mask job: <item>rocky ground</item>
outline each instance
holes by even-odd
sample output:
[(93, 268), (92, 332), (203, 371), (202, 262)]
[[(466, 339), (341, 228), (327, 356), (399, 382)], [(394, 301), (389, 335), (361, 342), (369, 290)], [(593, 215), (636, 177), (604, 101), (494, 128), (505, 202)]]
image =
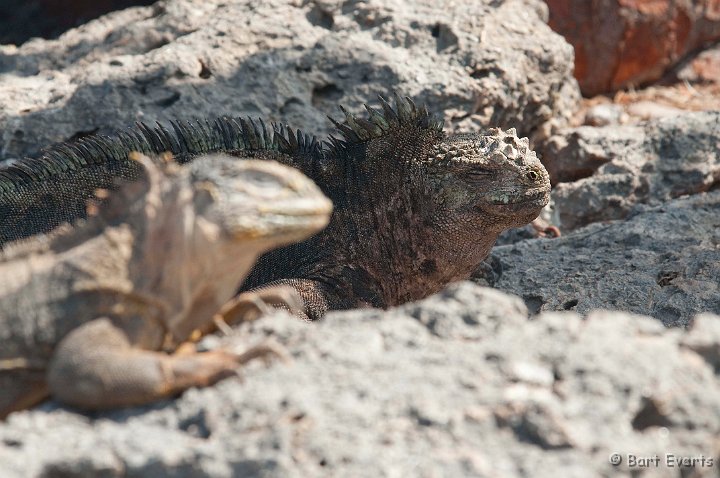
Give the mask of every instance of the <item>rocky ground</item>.
[[(720, 316), (700, 316), (688, 332), (667, 328), (652, 318), (616, 312), (592, 312), (585, 320), (573, 312), (547, 312), (528, 322), (528, 310), (519, 298), (465, 282), (425, 301), (388, 311), (358, 311), (330, 314), (325, 321), (310, 327), (282, 314), (239, 328), (239, 342), (250, 343), (270, 336), (288, 346), (293, 362), (267, 368), (258, 364), (246, 370), (244, 382), (233, 378), (209, 389), (191, 390), (178, 399), (149, 407), (87, 416), (48, 403), (31, 412), (13, 414), (0, 429), (0, 459), (6, 476), (102, 476), (135, 477), (160, 476), (254, 476), (277, 477), (335, 476), (443, 477), (458, 476), (517, 476), (550, 477), (633, 476), (626, 463), (616, 467), (609, 463), (610, 454), (649, 456), (704, 457), (715, 460), (715, 468), (695, 466), (698, 472), (716, 473), (720, 449), (720, 383), (716, 375), (720, 360)], [(678, 468), (660, 466), (643, 476), (680, 476)]]
[[(557, 27), (563, 1), (515, 0), (436, 3), (428, 0), (317, 1), (168, 0), (111, 13), (53, 39), (0, 46), (0, 161), (36, 153), (43, 145), (144, 121), (226, 114), (262, 116), (321, 134), (331, 131), (325, 114), (337, 115), (337, 102), (359, 113), (363, 103), (396, 88), (444, 115), (448, 131), (467, 131), (488, 126), (514, 127), (531, 138), (554, 180), (553, 207), (544, 215), (565, 233), (560, 239), (525, 239), (523, 231), (508, 232), (473, 279), (496, 290), (465, 282), (421, 302), (386, 311), (369, 310), (330, 314), (324, 322), (307, 326), (280, 314), (241, 327), (233, 337), (207, 339), (207, 346), (227, 341), (240, 347), (270, 337), (286, 345), (292, 363), (248, 367), (244, 381), (234, 379), (149, 407), (86, 416), (49, 402), (31, 411), (12, 414), (0, 428), (0, 476), (656, 476), (679, 477), (718, 476), (720, 445), (720, 287), (720, 74), (717, 47), (684, 57), (679, 54), (715, 38), (716, 20), (707, 0), (683, 24), (692, 35), (665, 47), (643, 71), (618, 66), (635, 59), (598, 55), (598, 65), (661, 80), (655, 85), (583, 99), (573, 72), (573, 48), (546, 25), (548, 18)], [(676, 19), (688, 1), (663, 11), (659, 0), (650, 11), (618, 13), (627, 38), (638, 38), (648, 14)], [(632, 466), (631, 456), (660, 459)], [(688, 458), (683, 469), (665, 455)], [(621, 465), (610, 464), (611, 453), (620, 453)], [(583, 70), (581, 80), (601, 77)], [(602, 89), (621, 80), (605, 78)]]

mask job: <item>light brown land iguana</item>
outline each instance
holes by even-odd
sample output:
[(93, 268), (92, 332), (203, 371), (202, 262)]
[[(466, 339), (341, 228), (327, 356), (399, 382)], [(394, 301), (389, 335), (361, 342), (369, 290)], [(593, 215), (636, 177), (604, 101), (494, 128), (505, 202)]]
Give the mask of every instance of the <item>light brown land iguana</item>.
[(271, 161), (242, 161), (224, 156), (209, 156), (183, 167), (142, 158), (134, 162), (135, 178), (109, 194), (107, 199), (89, 208), (96, 213), (71, 226), (65, 223), (51, 232), (8, 244), (0, 256), (0, 417), (38, 402), (49, 394), (60, 401), (86, 410), (141, 404), (176, 394), (190, 387), (208, 385), (234, 373), (240, 364), (275, 351), (268, 345), (260, 345), (238, 354), (224, 349), (168, 355), (181, 343), (213, 328), (213, 317), (232, 297), (259, 255), (267, 250), (306, 238), (326, 226), (332, 205), (311, 181), (298, 171)]
[(220, 118), (211, 122), (172, 122), (172, 131), (160, 125), (154, 128), (142, 125), (111, 137), (92, 136), (48, 149), (41, 158), (21, 160), (0, 173), (0, 242), (38, 232), (84, 214), (83, 198), (99, 187), (107, 187), (115, 176), (132, 177), (133, 172), (124, 159), (130, 149), (154, 154), (169, 150), (180, 162), (190, 161), (201, 153), (212, 152), (275, 160), (298, 169), (313, 180), (335, 205), (329, 228), (306, 241), (267, 253), (259, 260), (241, 290), (259, 289), (276, 284), (292, 286), (303, 298), (305, 319), (316, 320), (330, 310), (369, 306), (384, 308), (431, 295), (451, 282), (466, 279), (480, 265), (503, 230), (528, 224), (549, 201), (550, 184), (548, 174), (529, 146), (528, 140), (518, 138), (514, 130), (492, 129), (475, 133), (445, 135), (442, 121), (407, 99), (395, 94), (395, 109), (380, 97), (382, 110), (367, 106), (368, 120), (347, 114), (344, 123), (335, 123), (343, 138), (321, 142), (314, 137), (276, 125), (273, 132), (263, 125), (244, 119)]

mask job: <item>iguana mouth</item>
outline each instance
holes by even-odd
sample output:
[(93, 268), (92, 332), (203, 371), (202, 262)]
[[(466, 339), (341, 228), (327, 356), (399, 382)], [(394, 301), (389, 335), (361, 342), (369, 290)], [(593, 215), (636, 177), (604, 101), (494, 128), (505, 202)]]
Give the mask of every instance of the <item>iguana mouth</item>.
[(248, 240), (271, 237), (278, 241), (284, 238), (281, 242), (288, 243), (298, 241), (316, 233), (326, 227), (329, 221), (332, 209), (332, 201), (323, 197), (314, 198), (298, 198), (293, 200), (283, 199), (260, 205), (250, 215), (256, 218), (253, 222), (239, 217), (235, 225), (233, 235), (238, 240)]
[(264, 216), (263, 220), (272, 225), (281, 231), (291, 230), (297, 228), (311, 228), (319, 230), (325, 227), (329, 221), (329, 217), (327, 213), (324, 214), (316, 213), (314, 214), (273, 214)]
[(538, 190), (526, 193), (522, 195), (518, 196), (507, 193), (498, 194), (491, 197), (492, 203), (496, 205), (516, 206), (525, 205), (536, 203), (546, 204), (549, 198), (549, 194), (547, 190)]
[(323, 198), (309, 200), (298, 200), (291, 202), (282, 202), (275, 205), (264, 206), (259, 209), (260, 214), (272, 216), (292, 218), (294, 217), (303, 218), (315, 216), (324, 217), (328, 216), (332, 211), (332, 202)]
[(541, 191), (537, 191), (531, 194), (523, 196), (517, 200), (512, 202), (512, 204), (520, 205), (525, 204), (538, 203), (542, 203), (543, 207), (548, 201), (549, 197), (549, 193), (546, 189)]
[(331, 201), (323, 198), (318, 198), (311, 200), (298, 200), (291, 202), (279, 202), (274, 205), (267, 205), (259, 209), (259, 212), (263, 218), (263, 222), (268, 225), (272, 225), (279, 233), (291, 233), (296, 229), (302, 231), (309, 229), (318, 231), (324, 228), (328, 223), (333, 208)]

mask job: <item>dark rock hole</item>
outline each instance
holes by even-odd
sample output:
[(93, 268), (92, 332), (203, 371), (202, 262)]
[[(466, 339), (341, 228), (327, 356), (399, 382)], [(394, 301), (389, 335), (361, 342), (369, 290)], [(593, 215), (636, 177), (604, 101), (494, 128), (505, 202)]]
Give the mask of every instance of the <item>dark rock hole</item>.
[(173, 91), (168, 97), (160, 99), (155, 102), (158, 106), (164, 107), (168, 107), (172, 105), (178, 101), (180, 99), (181, 95), (178, 91)]
[(661, 407), (655, 399), (649, 397), (643, 398), (640, 410), (636, 414), (631, 423), (635, 430), (641, 431), (651, 427), (666, 427), (672, 424), (670, 421), (661, 409)]
[(299, 99), (294, 97), (287, 100), (280, 108), (280, 112), (283, 117), (287, 116), (294, 110), (302, 108), (303, 102)]
[(307, 13), (306, 17), (309, 22), (314, 25), (320, 27), (330, 30), (332, 30), (334, 23), (334, 18), (332, 14), (326, 10), (316, 5)]
[(199, 74), (199, 77), (203, 79), (207, 79), (211, 77), (212, 76), (212, 72), (205, 62), (203, 60), (199, 60), (201, 65), (201, 70)]
[(6, 438), (2, 441), (5, 446), (14, 448), (18, 448), (22, 447), (23, 443), (21, 441), (11, 438)]
[(501, 77), (502, 73), (500, 69), (496, 67), (477, 67), (473, 69), (470, 75), (472, 78), (479, 79), (492, 76), (497, 77)]
[(566, 310), (570, 310), (577, 306), (578, 305), (578, 301), (577, 299), (573, 299), (568, 301), (563, 304), (563, 309)]
[(431, 28), (431, 35), (437, 39), (436, 44), (436, 50), (439, 52), (453, 46), (457, 45), (459, 40), (457, 36), (449, 25), (438, 23)]
[(519, 423), (511, 425), (511, 428), (519, 441), (537, 446), (544, 450), (549, 450), (567, 448), (570, 446), (564, 443), (560, 444), (550, 443), (545, 436), (545, 433), (537, 424), (533, 423), (524, 416)]
[(185, 419), (178, 424), (178, 428), (196, 438), (207, 439), (211, 436), (212, 432), (206, 421), (205, 412), (200, 412), (200, 413)]
[(326, 102), (337, 102), (343, 95), (343, 90), (339, 88), (334, 84), (325, 85), (313, 88), (312, 95), (312, 102), (313, 106), (317, 107)]
[(525, 296), (523, 298), (529, 311), (531, 315), (535, 315), (539, 313), (541, 309), (545, 302), (543, 298), (539, 296)]
[(679, 276), (679, 272), (675, 271), (660, 271), (657, 276), (656, 282), (659, 286), (664, 287), (671, 285), (672, 281)]

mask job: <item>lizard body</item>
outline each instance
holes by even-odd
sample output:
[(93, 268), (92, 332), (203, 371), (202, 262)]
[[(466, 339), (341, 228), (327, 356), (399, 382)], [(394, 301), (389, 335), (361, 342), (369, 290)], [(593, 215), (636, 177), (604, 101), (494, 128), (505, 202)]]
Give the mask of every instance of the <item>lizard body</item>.
[(299, 172), (271, 161), (238, 161), (225, 156), (209, 156), (185, 166), (152, 161), (144, 157), (134, 161), (135, 180), (122, 182), (99, 204), (91, 205), (88, 218), (60, 226), (51, 232), (7, 244), (0, 256), (0, 417), (33, 404), (48, 395), (74, 406), (90, 409), (141, 404), (178, 393), (188, 387), (207, 385), (231, 374), (240, 363), (263, 353), (262, 347), (243, 355), (224, 350), (169, 355), (179, 344), (212, 329), (214, 315), (230, 300), (260, 254), (274, 247), (301, 240), (326, 226), (332, 206), (317, 187)]
[(348, 114), (344, 123), (335, 123), (343, 135), (342, 139), (331, 139), (325, 152), (314, 159), (314, 170), (304, 170), (334, 203), (334, 211), (329, 226), (319, 234), (305, 241), (272, 251), (261, 257), (243, 286), (243, 290), (261, 289), (267, 285), (291, 285), (304, 298), (306, 318), (316, 320), (329, 310), (368, 306), (384, 308), (427, 297), (452, 282), (467, 279), (486, 257), (502, 230), (524, 225), (536, 218), (549, 199), (550, 187), (548, 174), (530, 147), (527, 138), (519, 139), (514, 130), (491, 129), (484, 132), (446, 135), (442, 130), (442, 122), (407, 98), (396, 95), (396, 108), (392, 108), (381, 97), (382, 111), (366, 106), (370, 118), (364, 119)]
[[(0, 238), (15, 234), (23, 228), (16, 224), (30, 224), (28, 235), (48, 226), (48, 218), (67, 220), (68, 204), (78, 204), (78, 189), (89, 192), (125, 167), (116, 160), (129, 148), (152, 153), (171, 151), (182, 163), (210, 150), (274, 160), (299, 169), (314, 181), (335, 206), (329, 226), (319, 234), (303, 242), (275, 250), (260, 257), (241, 290), (261, 290), (267, 286), (290, 285), (304, 298), (304, 319), (316, 320), (329, 310), (368, 306), (383, 308), (426, 297), (454, 281), (466, 279), (481, 264), (502, 230), (527, 224), (536, 217), (549, 200), (550, 185), (547, 173), (525, 138), (518, 138), (515, 131), (490, 130), (463, 134), (444, 134), (443, 122), (406, 98), (395, 95), (395, 109), (381, 98), (382, 110), (367, 106), (368, 119), (347, 114), (343, 124), (335, 122), (343, 137), (321, 142), (314, 137), (275, 126), (274, 131), (243, 119), (221, 118), (213, 122), (173, 123), (173, 132), (161, 126), (151, 128), (143, 125), (110, 138), (92, 137), (49, 149), (41, 159), (22, 161), (4, 177), (7, 191), (3, 193), (3, 175), (0, 171), (0, 214), (15, 218), (0, 225)], [(71, 186), (56, 207), (46, 205), (59, 197), (52, 178), (66, 178)], [(56, 165), (67, 163), (67, 158), (79, 158), (96, 166), (78, 165), (76, 160), (66, 173)], [(39, 205), (36, 199), (48, 188), (50, 199)], [(20, 181), (27, 170), (40, 178)], [(77, 207), (69, 214), (76, 217), (80, 211)]]

